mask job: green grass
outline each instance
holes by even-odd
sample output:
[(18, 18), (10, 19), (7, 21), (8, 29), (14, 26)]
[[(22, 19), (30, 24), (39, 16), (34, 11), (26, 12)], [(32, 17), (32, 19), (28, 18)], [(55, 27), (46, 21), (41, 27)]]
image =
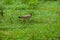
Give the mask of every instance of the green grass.
[[(60, 3), (58, 2), (48, 2), (50, 1), (43, 3), (44, 2), (39, 2), (37, 1), (36, 3), (36, 0), (34, 1), (29, 1), (29, 2), (27, 1), (26, 0), (27, 3), (24, 2), (24, 1), (20, 0), (16, 1), (18, 0), (14, 1), (12, 1), (11, 3), (11, 0), (9, 4), (8, 1), (8, 0), (6, 2), (3, 0), (4, 1), (0, 1), (1, 2), (0, 5), (2, 5), (4, 8), (4, 17), (1, 17), (0, 15), (0, 40), (60, 40), (60, 14), (59, 16), (60, 12), (59, 9), (60, 11)], [(24, 22), (23, 21), (19, 21), (18, 16), (23, 16), (21, 15), (29, 14), (31, 11), (33, 15), (31, 19), (29, 19), (24, 25)], [(30, 2), (31, 3), (30, 4), (26, 4), (29, 3)]]

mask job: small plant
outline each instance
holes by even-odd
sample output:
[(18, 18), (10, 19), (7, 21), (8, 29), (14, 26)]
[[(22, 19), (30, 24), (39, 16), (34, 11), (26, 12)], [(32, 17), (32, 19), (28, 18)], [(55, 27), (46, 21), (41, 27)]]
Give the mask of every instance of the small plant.
[(7, 37), (5, 36), (7, 36), (4, 32), (0, 32), (0, 40), (7, 40)]

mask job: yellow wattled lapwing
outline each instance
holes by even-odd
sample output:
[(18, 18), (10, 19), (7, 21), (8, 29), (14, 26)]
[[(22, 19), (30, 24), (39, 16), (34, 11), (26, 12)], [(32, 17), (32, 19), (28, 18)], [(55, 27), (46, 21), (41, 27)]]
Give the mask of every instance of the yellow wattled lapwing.
[(32, 17), (32, 13), (29, 14), (17, 17), (20, 19), (23, 19), (24, 22), (26, 22)]

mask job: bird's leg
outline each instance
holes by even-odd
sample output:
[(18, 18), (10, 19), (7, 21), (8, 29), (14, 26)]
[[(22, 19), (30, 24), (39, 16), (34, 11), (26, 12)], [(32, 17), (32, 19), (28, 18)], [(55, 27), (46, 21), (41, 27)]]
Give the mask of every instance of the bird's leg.
[(24, 19), (23, 22), (25, 23), (29, 23), (28, 19)]
[(23, 19), (23, 23), (26, 23), (26, 19)]
[(28, 20), (26, 18), (26, 23), (28, 23)]
[(30, 24), (28, 23), (30, 23), (28, 18), (27, 20), (26, 18), (26, 23)]

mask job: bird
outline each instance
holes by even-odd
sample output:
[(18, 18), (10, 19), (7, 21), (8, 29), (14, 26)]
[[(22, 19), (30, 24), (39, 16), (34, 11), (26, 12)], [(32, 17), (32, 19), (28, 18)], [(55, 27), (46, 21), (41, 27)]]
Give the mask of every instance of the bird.
[(20, 16), (17, 18), (26, 19), (30, 19), (32, 17), (32, 13), (31, 13), (27, 15)]
[(29, 14), (17, 17), (19, 18), (19, 19), (25, 23), (29, 22), (29, 20), (32, 16), (32, 13)]

